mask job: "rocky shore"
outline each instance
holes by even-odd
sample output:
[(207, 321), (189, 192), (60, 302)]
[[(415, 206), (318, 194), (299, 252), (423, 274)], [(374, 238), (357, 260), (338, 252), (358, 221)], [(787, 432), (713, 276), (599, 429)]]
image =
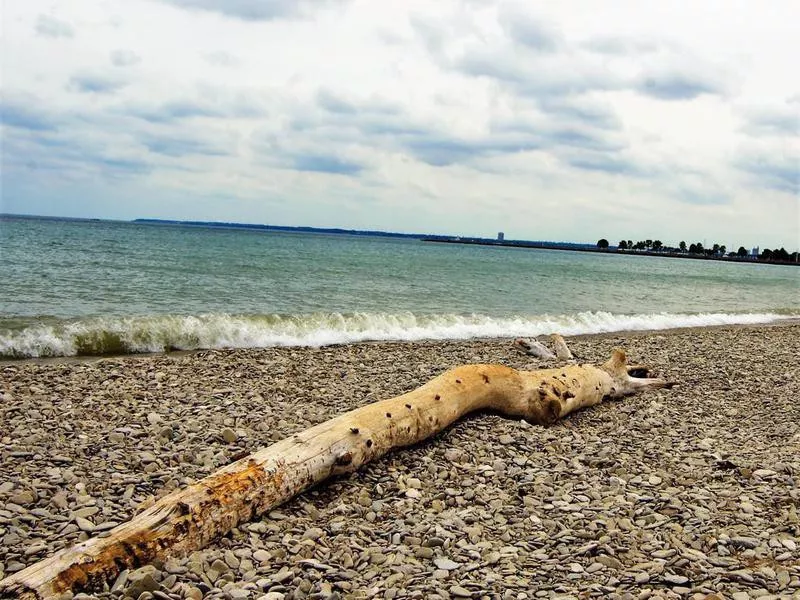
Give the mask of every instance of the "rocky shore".
[[(546, 429), (492, 415), (473, 415), (423, 445), (393, 453), (352, 475), (311, 490), (259, 520), (247, 523), (198, 553), (124, 573), (107, 587), (74, 597), (169, 599), (413, 598), (417, 599), (658, 598), (800, 598), (800, 323), (773, 326), (720, 328), (572, 338), (569, 345), (582, 361), (604, 361), (614, 346), (623, 346), (633, 359), (646, 362), (680, 386), (588, 409)], [(247, 453), (359, 405), (411, 390), (449, 367), (468, 362), (499, 362), (523, 369), (545, 365), (513, 351), (510, 340), (357, 344), (331, 347), (216, 351), (100, 360), (0, 363), (0, 579), (74, 542), (113, 528), (165, 493), (200, 478)]]

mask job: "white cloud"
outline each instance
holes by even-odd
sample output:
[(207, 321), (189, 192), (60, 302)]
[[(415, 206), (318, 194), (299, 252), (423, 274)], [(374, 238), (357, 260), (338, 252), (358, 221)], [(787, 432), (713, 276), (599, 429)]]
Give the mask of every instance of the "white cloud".
[(800, 246), (797, 179), (799, 94), (792, 59), (800, 52), (793, 29), (800, 10), (791, 0), (773, 2), (770, 6), (615, 2), (600, 11), (588, 0), (531, 5), (525, 2), (425, 2), (198, 0), (112, 0), (99, 6), (89, 0), (59, 2), (57, 15), (44, 0), (8, 4), (2, 110), (4, 210), (107, 217), (154, 216), (486, 235), (502, 230), (514, 238), (594, 241), (598, 238), (712, 239), (728, 245)]
[(41, 36), (53, 38), (72, 38), (74, 35), (74, 29), (69, 23), (52, 16), (44, 14), (40, 14), (36, 20), (35, 27), (35, 32)]

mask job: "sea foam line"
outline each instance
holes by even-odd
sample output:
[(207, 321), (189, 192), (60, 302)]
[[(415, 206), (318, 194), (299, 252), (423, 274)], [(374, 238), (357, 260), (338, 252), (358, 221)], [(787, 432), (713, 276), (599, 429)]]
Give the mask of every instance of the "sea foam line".
[(378, 313), (321, 313), (305, 315), (245, 315), (209, 314), (193, 316), (164, 315), (160, 316), (91, 318), (52, 325), (35, 325), (19, 330), (0, 330), (0, 357), (15, 358), (139, 353), (218, 348), (245, 348), (279, 346), (318, 346), (366, 341), (403, 341), (535, 336), (557, 332), (570, 335), (739, 324), (763, 324), (786, 318), (791, 315), (768, 312), (764, 313), (643, 314), (622, 315), (605, 312), (585, 312), (569, 315), (551, 315), (500, 317), (477, 315), (417, 315), (407, 312), (394, 314)]

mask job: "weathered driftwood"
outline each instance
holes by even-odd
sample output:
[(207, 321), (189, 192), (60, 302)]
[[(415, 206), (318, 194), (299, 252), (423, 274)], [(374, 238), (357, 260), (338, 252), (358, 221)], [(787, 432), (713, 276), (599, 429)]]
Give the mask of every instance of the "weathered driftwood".
[(556, 356), (542, 343), (534, 339), (527, 340), (522, 338), (518, 338), (514, 342), (515, 347), (524, 353), (545, 360), (555, 360)]
[(558, 360), (565, 361), (573, 360), (573, 355), (562, 336), (558, 334), (552, 334), (551, 339), (554, 345), (556, 356)]
[(439, 432), (464, 415), (477, 410), (488, 410), (546, 425), (578, 409), (600, 403), (605, 398), (615, 398), (669, 385), (663, 379), (647, 379), (646, 368), (627, 366), (624, 351), (616, 350), (609, 361), (601, 365), (570, 365), (555, 369), (520, 371), (500, 365), (482, 364), (462, 366), (449, 370), (419, 388), (403, 395), (367, 405), (304, 431), (231, 464), (187, 488), (168, 495), (126, 523), (114, 528), (104, 537), (91, 538), (17, 572), (0, 582), (0, 596), (27, 599), (55, 599), (64, 591), (101, 585), (123, 569), (137, 567), (158, 558), (186, 554), (207, 545), (210, 541), (331, 476), (349, 472), (391, 450), (419, 442)]

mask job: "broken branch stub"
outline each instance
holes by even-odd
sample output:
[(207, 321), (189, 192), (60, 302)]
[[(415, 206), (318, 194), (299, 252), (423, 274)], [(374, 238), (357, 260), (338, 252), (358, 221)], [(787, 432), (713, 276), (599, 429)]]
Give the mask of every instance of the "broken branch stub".
[(559, 334), (552, 334), (551, 339), (553, 343), (557, 360), (568, 361), (573, 360), (573, 355), (566, 343), (563, 337)]
[(0, 581), (0, 597), (49, 600), (71, 590), (100, 586), (125, 568), (135, 568), (157, 559), (186, 554), (201, 548), (238, 525), (268, 511), (329, 476), (350, 472), (394, 449), (414, 444), (433, 436), (469, 412), (488, 410), (546, 425), (578, 409), (600, 403), (606, 397), (614, 398), (668, 385), (664, 380), (630, 377), (624, 352), (617, 349), (610, 360), (602, 365), (570, 365), (554, 369), (520, 371), (500, 365), (476, 364), (452, 368), (419, 388), (405, 394), (358, 408), (290, 437), (227, 466), (188, 487), (165, 496), (149, 508), (105, 534), (69, 547)]

